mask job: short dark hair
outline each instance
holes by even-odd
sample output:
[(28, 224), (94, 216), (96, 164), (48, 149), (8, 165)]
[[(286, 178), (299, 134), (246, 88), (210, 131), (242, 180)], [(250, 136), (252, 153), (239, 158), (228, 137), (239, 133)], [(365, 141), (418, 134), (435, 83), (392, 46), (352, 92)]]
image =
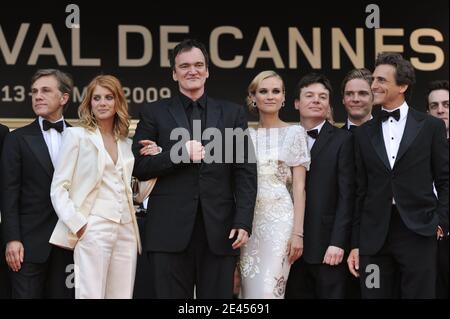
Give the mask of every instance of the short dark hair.
[(449, 91), (449, 81), (447, 80), (435, 80), (437, 81), (433, 81), (428, 84), (426, 95), (426, 109), (429, 110), (429, 106), (428, 99), (431, 92), (437, 90), (445, 90)]
[(308, 86), (312, 84), (319, 83), (323, 85), (329, 92), (330, 105), (331, 103), (331, 97), (333, 92), (331, 83), (327, 77), (323, 74), (313, 72), (308, 74), (307, 74), (301, 78), (297, 85), (295, 92), (295, 98), (298, 99), (300, 98), (301, 89)]
[(348, 72), (344, 78), (342, 83), (341, 86), (341, 92), (343, 97), (345, 93), (345, 87), (348, 82), (355, 79), (360, 79), (364, 80), (368, 83), (370, 88), (373, 81), (372, 73), (367, 69), (365, 68), (362, 68), (358, 69), (354, 69)]
[(403, 58), (399, 53), (383, 52), (384, 53), (379, 53), (376, 59), (375, 66), (376, 67), (380, 65), (390, 65), (394, 67), (396, 71), (395, 74), (396, 85), (409, 85), (406, 91), (404, 94), (406, 98), (410, 98), (412, 90), (412, 86), (415, 82), (415, 72), (413, 67), (411, 63)]
[(184, 39), (184, 40), (175, 46), (170, 57), (170, 65), (173, 70), (175, 69), (175, 59), (178, 55), (179, 54), (186, 51), (189, 51), (194, 48), (198, 48), (203, 53), (205, 60), (206, 67), (208, 68), (209, 64), (209, 56), (206, 49), (205, 45), (199, 41), (195, 39)]

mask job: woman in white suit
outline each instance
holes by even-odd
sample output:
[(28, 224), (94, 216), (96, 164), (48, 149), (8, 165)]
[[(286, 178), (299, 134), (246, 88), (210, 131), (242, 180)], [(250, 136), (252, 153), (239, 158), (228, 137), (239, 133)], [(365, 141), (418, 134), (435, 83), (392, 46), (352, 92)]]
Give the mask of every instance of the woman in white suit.
[[(141, 250), (140, 237), (135, 215), (130, 184), (134, 161), (134, 157), (131, 151), (131, 141), (127, 138), (129, 129), (128, 107), (121, 84), (117, 78), (109, 75), (101, 75), (93, 79), (87, 89), (86, 95), (78, 109), (81, 127), (67, 129), (65, 135), (51, 186), (51, 199), (59, 220), (50, 240), (53, 244), (74, 250), (75, 274), (75, 298), (131, 298), (133, 293), (137, 255)], [(152, 144), (145, 148), (149, 153)]]

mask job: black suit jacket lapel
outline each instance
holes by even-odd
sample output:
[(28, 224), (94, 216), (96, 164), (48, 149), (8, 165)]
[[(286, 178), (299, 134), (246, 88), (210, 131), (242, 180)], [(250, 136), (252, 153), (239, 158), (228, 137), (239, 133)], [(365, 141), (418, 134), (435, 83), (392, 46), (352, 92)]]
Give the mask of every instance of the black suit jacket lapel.
[(423, 126), (424, 121), (423, 121), (425, 117), (421, 114), (410, 108), (409, 108), (406, 122), (404, 131), (397, 155), (394, 165), (395, 166), (406, 152), (411, 145), (414, 140)]
[(175, 95), (175, 97), (171, 99), (168, 109), (171, 114), (175, 120), (179, 127), (182, 127), (190, 131), (190, 128), (183, 105), (179, 97)]
[(48, 149), (43, 136), (37, 118), (30, 127), (30, 134), (25, 135), (24, 138), (31, 150), (36, 157), (38, 161), (48, 175), (52, 177), (54, 169), (50, 156)]
[(220, 117), (221, 113), (221, 108), (219, 104), (213, 99), (207, 97), (207, 101), (206, 122), (206, 128), (215, 127)]
[(322, 128), (319, 134), (317, 139), (314, 144), (311, 150), (311, 160), (314, 160), (315, 158), (320, 152), (323, 148), (328, 142), (332, 135), (333, 131), (333, 126), (327, 121), (325, 121), (325, 123)]
[(382, 128), (381, 119), (377, 118), (372, 120), (372, 121), (368, 123), (368, 134), (370, 138), (372, 144), (376, 152), (380, 159), (388, 170), (391, 170), (390, 164), (388, 158), (382, 132)]

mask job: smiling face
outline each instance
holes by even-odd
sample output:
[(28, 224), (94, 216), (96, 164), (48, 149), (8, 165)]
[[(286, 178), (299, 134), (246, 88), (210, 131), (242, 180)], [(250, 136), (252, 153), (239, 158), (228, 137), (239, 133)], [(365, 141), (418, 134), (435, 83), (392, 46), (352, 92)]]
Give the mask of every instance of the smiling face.
[(201, 50), (195, 47), (187, 51), (180, 52), (175, 58), (175, 64), (173, 72), (173, 79), (178, 82), (180, 92), (189, 97), (194, 96), (200, 97), (203, 93), (206, 80), (209, 76), (209, 72), (206, 63), (205, 58)]
[(256, 104), (260, 113), (278, 113), (282, 105), (285, 100), (285, 95), (282, 81), (277, 77), (273, 76), (265, 79), (260, 82), (252, 99)]
[(59, 120), (62, 116), (64, 105), (67, 103), (69, 96), (68, 94), (64, 94), (60, 91), (58, 87), (58, 83), (57, 79), (53, 76), (49, 75), (50, 76), (43, 76), (37, 79), (32, 85), (31, 91), (32, 93), (32, 104), (33, 110), (36, 115), (53, 122)]
[(344, 91), (343, 103), (350, 119), (362, 120), (367, 117), (371, 114), (373, 102), (373, 97), (370, 85), (365, 79), (353, 79), (347, 82), (345, 86)]
[(116, 113), (115, 104), (115, 99), (113, 93), (108, 89), (101, 86), (97, 85), (94, 90), (92, 95), (91, 102), (91, 106), (92, 112), (97, 121), (97, 122), (106, 121), (112, 121)]
[(330, 99), (329, 92), (323, 84), (319, 83), (314, 83), (305, 87), (301, 88), (300, 93), (300, 97), (295, 100), (295, 108), (300, 111), (300, 117), (303, 119), (309, 119), (318, 121), (325, 120), (330, 111)]
[(401, 85), (396, 84), (396, 70), (394, 66), (386, 64), (382, 64), (377, 66), (373, 73), (373, 82), (371, 87), (374, 97), (374, 104), (378, 104), (383, 106), (387, 109), (393, 109), (399, 107), (405, 100), (404, 94), (409, 86), (405, 84)]

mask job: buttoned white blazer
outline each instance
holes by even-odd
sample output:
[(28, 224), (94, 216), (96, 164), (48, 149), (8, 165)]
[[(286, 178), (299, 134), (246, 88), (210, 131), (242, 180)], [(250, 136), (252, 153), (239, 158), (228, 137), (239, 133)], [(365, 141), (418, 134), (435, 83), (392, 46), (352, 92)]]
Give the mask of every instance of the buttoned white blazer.
[[(69, 249), (73, 249), (78, 241), (76, 233), (85, 225), (97, 196), (98, 191), (102, 181), (102, 177), (105, 166), (106, 154), (100, 130), (90, 131), (83, 128), (73, 127), (65, 130), (62, 143), (51, 186), (51, 198), (53, 206), (59, 218), (58, 222), (49, 241), (52, 244)], [(134, 162), (134, 158), (131, 148), (131, 139), (119, 139), (118, 144), (118, 149), (123, 168), (123, 180), (136, 236), (139, 254), (141, 250), (141, 243), (133, 203), (131, 185), (131, 178)], [(110, 211), (110, 207), (104, 207), (104, 211)]]

